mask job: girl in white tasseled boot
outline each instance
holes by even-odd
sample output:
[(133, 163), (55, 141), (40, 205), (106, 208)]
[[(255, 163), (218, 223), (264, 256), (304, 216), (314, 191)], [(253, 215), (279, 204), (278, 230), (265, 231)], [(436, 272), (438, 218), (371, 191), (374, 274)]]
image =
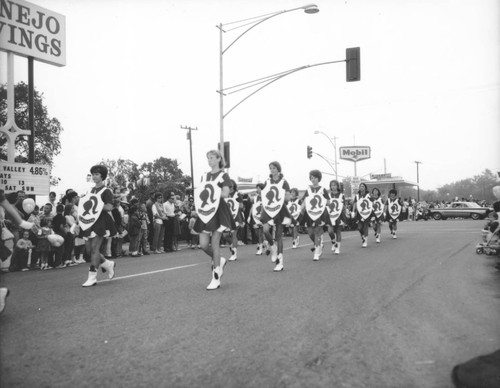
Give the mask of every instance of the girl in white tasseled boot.
[(261, 221), (262, 207), (262, 201), (261, 192), (264, 186), (261, 182), (256, 185), (256, 194), (254, 198), (251, 210), (247, 220), (250, 226), (254, 231), (257, 237), (257, 249), (255, 254), (259, 256), (263, 254), (264, 247), (264, 243), (263, 226)]
[(286, 205), (290, 197), (290, 187), (288, 183), (281, 172), (281, 166), (279, 162), (274, 161), (269, 164), (270, 176), (266, 181), (262, 193), (262, 200), (263, 208), (261, 218), (265, 240), (269, 243), (269, 250), (271, 254), (271, 260), (275, 265), (273, 271), (278, 272), (283, 271), (284, 267), (283, 248), (283, 226), (291, 223), (291, 216)]
[(95, 185), (91, 190), (91, 192), (80, 199), (78, 210), (79, 225), (83, 231), (83, 235), (90, 253), (90, 259), (91, 263), (87, 281), (81, 285), (84, 287), (89, 287), (97, 284), (97, 272), (100, 267), (102, 272), (107, 273), (109, 280), (114, 277), (115, 262), (104, 258), (100, 251), (104, 236), (113, 236), (118, 233), (115, 224), (110, 214), (113, 207), (113, 193), (104, 184), (108, 171), (104, 165), (95, 165), (90, 170)]
[(365, 183), (359, 183), (358, 193), (354, 196), (353, 208), (354, 218), (355, 216), (358, 225), (358, 229), (362, 242), (362, 247), (365, 248), (367, 247), (368, 237), (368, 232), (372, 214), (373, 206), (370, 194)]
[(232, 217), (232, 224), (230, 234), (231, 245), (230, 248), (231, 255), (227, 261), (237, 261), (238, 239), (238, 233), (240, 229), (244, 224), (243, 211), (243, 202), (242, 198), (240, 194), (237, 190), (237, 185), (235, 181), (231, 179), (229, 189), (229, 195), (225, 199), (231, 213)]
[(323, 226), (327, 225), (331, 225), (330, 217), (327, 208), (327, 204), (330, 198), (328, 191), (319, 184), (322, 178), (322, 173), (318, 170), (312, 170), (309, 174), (311, 184), (306, 191), (303, 197), (303, 202), (305, 210), (302, 223), (307, 225), (308, 233), (314, 247), (310, 249), (314, 252), (313, 259), (314, 261), (318, 261), (322, 253), (323, 243), (322, 245)]
[(383, 216), (385, 209), (385, 205), (381, 197), (380, 189), (374, 187), (371, 192), (371, 198), (373, 205), (373, 211), (372, 222), (373, 228), (375, 235), (376, 243), (380, 243), (381, 228), (381, 224), (383, 220)]
[(212, 277), (211, 281), (207, 287), (207, 290), (214, 290), (220, 287), (226, 259), (220, 256), (220, 241), (222, 232), (231, 228), (232, 222), (232, 216), (229, 208), (224, 198), (228, 197), (231, 183), (229, 176), (223, 169), (225, 165), (223, 155), (217, 150), (211, 150), (206, 155), (211, 171), (203, 175), (199, 186), (195, 189), (194, 200), (198, 216), (193, 228), (195, 232), (199, 233), (200, 248), (211, 258), (212, 264)]
[(301, 211), (301, 207), (302, 201), (298, 198), (299, 192), (297, 188), (292, 188), (290, 192), (290, 200), (287, 206), (291, 216), (292, 222), (291, 220), (292, 238), (292, 249), (298, 248), (299, 244), (299, 240), (300, 238), (298, 232), (298, 226), (299, 224), (298, 219), (300, 215)]
[(345, 211), (344, 212), (345, 199), (340, 183), (336, 180), (332, 180), (330, 183), (330, 201), (327, 207), (331, 222), (332, 225), (328, 225), (328, 232), (332, 242), (332, 250), (336, 256), (340, 254), (340, 252), (342, 222), (346, 222)]

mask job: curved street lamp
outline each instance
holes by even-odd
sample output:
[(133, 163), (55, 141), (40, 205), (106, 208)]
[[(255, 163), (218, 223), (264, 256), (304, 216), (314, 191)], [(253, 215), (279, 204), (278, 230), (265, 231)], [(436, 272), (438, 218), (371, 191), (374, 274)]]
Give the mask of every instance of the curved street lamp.
[(332, 140), (327, 134), (321, 131), (317, 130), (313, 132), (315, 133), (313, 134), (321, 134), (328, 138), (334, 149), (334, 160), (335, 166), (334, 170), (336, 179), (338, 182), (337, 164), (337, 152), (336, 141), (337, 137), (335, 135), (333, 138), (333, 142)]
[[(300, 70), (309, 66), (293, 69), (282, 73), (251, 82), (253, 86), (259, 83), (267, 82), (266, 84), (245, 98), (224, 115), (224, 103), (223, 99), (225, 95), (223, 81), (223, 56), (226, 51), (248, 32), (265, 21), (282, 14), (298, 10), (302, 10), (308, 14), (314, 14), (320, 11), (316, 4), (308, 4), (303, 6), (291, 9), (279, 11), (238, 21), (226, 23), (220, 23), (217, 27), (219, 30), (220, 43), (219, 58), (220, 80), (218, 92), (220, 96), (220, 139), (219, 150), (224, 155), (224, 117), (245, 100), (269, 84), (283, 77), (296, 71)], [(239, 34), (225, 49), (223, 45), (223, 33), (231, 31), (240, 28), (246, 27), (249, 26), (246, 30)]]

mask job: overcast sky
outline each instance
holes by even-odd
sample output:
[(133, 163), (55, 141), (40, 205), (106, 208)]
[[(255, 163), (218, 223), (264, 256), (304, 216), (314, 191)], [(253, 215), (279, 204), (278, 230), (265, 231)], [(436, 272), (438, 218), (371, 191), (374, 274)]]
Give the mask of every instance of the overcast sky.
[[(422, 189), (435, 189), (442, 185), (477, 175), (487, 168), (500, 172), (500, 114), (500, 44), (499, 1), (492, 0), (318, 0), (319, 13), (311, 15), (298, 11), (283, 14), (264, 22), (248, 33), (224, 54), (225, 87), (301, 66), (344, 59), (346, 47), (361, 47), (361, 82), (345, 82), (345, 63), (308, 68), (285, 77), (262, 90), (231, 112), (225, 119), (225, 140), (231, 142), (231, 176), (264, 179), (268, 173), (268, 162), (278, 159), (291, 185), (304, 189), (308, 182), (308, 172), (313, 168), (333, 175), (333, 169), (317, 155), (307, 160), (306, 145), (313, 146), (313, 151), (334, 160), (334, 148), (325, 135), (313, 133), (319, 130), (337, 141), (338, 148), (356, 145), (371, 147), (371, 158), (357, 163), (358, 176), (369, 177), (370, 173), (390, 173), (416, 182), (416, 161), (420, 161), (420, 185)], [(63, 179), (57, 191), (71, 187), (82, 191), (90, 165), (102, 159), (129, 158), (139, 164), (164, 156), (178, 160), (184, 173), (190, 174), (189, 143), (181, 126), (198, 127), (193, 134), (194, 172), (196, 182), (207, 167), (205, 153), (219, 142), (219, 31), (215, 25), (305, 5), (307, 1), (275, 0), (32, 0), (35, 4), (66, 16), (67, 66), (58, 67), (36, 62), (35, 67), (35, 88), (43, 93), (50, 116), (58, 118), (63, 125), (62, 152), (55, 160), (53, 174)], [(27, 60), (17, 56), (15, 63), (15, 81), (27, 80)], [(339, 160), (338, 176), (354, 175), (354, 164), (349, 161)], [(226, 111), (244, 97), (244, 92), (225, 97)], [(224, 45), (235, 39), (242, 30), (224, 33)], [(0, 67), (5, 68), (6, 54), (0, 53)], [(325, 173), (325, 182), (333, 178)]]

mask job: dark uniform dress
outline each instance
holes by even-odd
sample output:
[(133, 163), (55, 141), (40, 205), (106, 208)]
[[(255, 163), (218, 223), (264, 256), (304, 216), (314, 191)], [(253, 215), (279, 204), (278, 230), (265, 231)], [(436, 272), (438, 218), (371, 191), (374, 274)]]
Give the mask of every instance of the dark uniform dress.
[[(341, 225), (341, 223), (347, 224), (347, 220), (345, 212), (346, 207), (346, 203), (344, 194), (343, 193), (339, 193), (335, 194), (331, 193), (330, 194), (331, 199), (338, 199), (342, 204), (343, 205), (341, 214), (339, 216), (334, 222), (332, 225), (337, 227)], [(332, 221), (331, 217), (330, 220)]]
[[(320, 217), (313, 221), (305, 208), (304, 211), (299, 217), (299, 221), (301, 225), (305, 225), (309, 227), (313, 227), (327, 225), (331, 225), (331, 220), (326, 206), (324, 211)], [(321, 186), (317, 187), (310, 186), (309, 188), (313, 194), (318, 193), (322, 195), (327, 201), (330, 197), (327, 190)], [(309, 195), (309, 190), (306, 191), (302, 199), (303, 203)]]
[[(282, 207), (279, 212), (275, 217), (270, 217), (265, 210), (264, 206), (261, 214), (261, 220), (262, 224), (264, 224), (272, 220), (273, 220), (275, 225), (279, 225), (282, 224), (285, 218), (293, 219), (287, 207), (286, 199)], [(271, 182), (275, 185), (283, 180), (283, 188), (286, 192), (290, 192), (290, 187), (288, 183), (280, 173), (280, 178), (276, 181)], [(264, 188), (268, 185), (269, 181), (266, 181)], [(262, 202), (266, 200), (265, 198), (262, 198)]]
[[(232, 219), (231, 230), (236, 230), (236, 229), (241, 227), (244, 225), (244, 221), (243, 212), (239, 205), (243, 202), (242, 196), (239, 192), (235, 191), (235, 192), (229, 194), (229, 197), (234, 199), (237, 203), (238, 209), (235, 216), (233, 216), (233, 214), (230, 210)], [(225, 201), (226, 203), (227, 205), (227, 201)], [(229, 208), (229, 204), (228, 206), (228, 210)]]
[[(223, 227), (230, 230), (234, 222), (232, 215), (228, 206), (225, 200), (221, 197), (217, 210), (214, 215), (206, 225), (202, 220), (198, 217), (193, 228), (195, 232), (199, 233), (206, 232), (211, 232), (219, 230), (219, 228)], [(226, 172), (225, 174), (222, 170), (214, 174), (210, 173), (206, 173), (206, 181), (213, 181), (218, 179), (221, 173), (222, 175), (222, 182), (218, 183), (218, 186), (222, 188), (231, 186), (230, 178)]]
[[(88, 229), (83, 232), (83, 238), (91, 238), (92, 231), (98, 236), (104, 237), (106, 235), (106, 231), (109, 231), (109, 236), (115, 236), (118, 232), (114, 220), (111, 215), (108, 211), (102, 210), (100, 216), (92, 226)], [(104, 186), (97, 188), (91, 188), (91, 194), (96, 194), (100, 192), (101, 198), (104, 204), (113, 204), (114, 197), (111, 191)]]

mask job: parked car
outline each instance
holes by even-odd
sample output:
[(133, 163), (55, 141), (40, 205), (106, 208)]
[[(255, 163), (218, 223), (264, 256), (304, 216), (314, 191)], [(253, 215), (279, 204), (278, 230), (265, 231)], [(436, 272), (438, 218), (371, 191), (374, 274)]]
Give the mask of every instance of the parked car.
[(482, 207), (474, 202), (459, 202), (452, 202), (449, 207), (439, 208), (429, 208), (430, 216), (436, 220), (445, 219), (449, 217), (460, 218), (471, 218), (475, 220), (482, 219), (486, 217), (493, 209), (486, 207)]

